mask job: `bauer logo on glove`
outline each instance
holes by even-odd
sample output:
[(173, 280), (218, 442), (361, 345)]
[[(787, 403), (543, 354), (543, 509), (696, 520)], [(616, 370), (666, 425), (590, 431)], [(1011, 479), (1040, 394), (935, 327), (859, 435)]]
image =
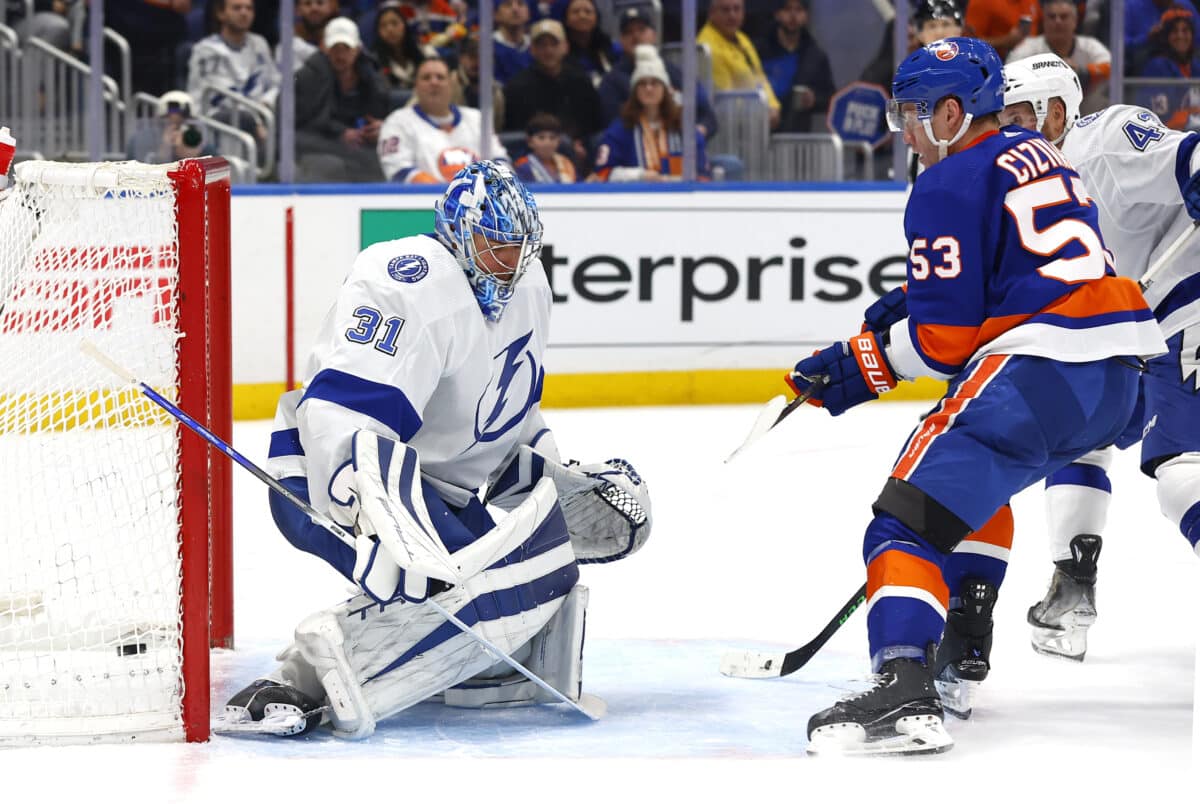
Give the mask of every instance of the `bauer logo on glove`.
[(823, 407), (836, 416), (857, 405), (872, 399), (896, 386), (897, 381), (884, 349), (875, 333), (865, 332), (847, 341), (832, 345), (799, 362), (785, 380), (798, 395), (811, 394), (809, 403)]

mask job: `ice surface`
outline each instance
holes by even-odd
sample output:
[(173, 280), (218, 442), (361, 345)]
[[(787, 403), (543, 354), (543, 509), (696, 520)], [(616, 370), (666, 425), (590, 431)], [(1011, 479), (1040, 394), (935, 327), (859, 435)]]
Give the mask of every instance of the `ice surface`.
[[(1085, 791), (1107, 795), (1175, 788), (1190, 800), (1197, 560), (1182, 537), (1159, 513), (1152, 482), (1138, 474), (1136, 453), (1120, 453), (1111, 472), (1115, 494), (1100, 564), (1098, 615), (1083, 665), (1038, 656), (1029, 648), (1025, 609), (1042, 595), (1050, 573), (1040, 489), (1026, 491), (1014, 500), (1018, 538), (998, 606), (992, 675), (981, 689), (973, 721), (947, 723), (958, 745), (941, 757), (829, 762), (804, 757), (806, 719), (867, 674), (865, 620), (860, 613), (804, 669), (782, 680), (732, 680), (716, 672), (725, 648), (789, 649), (809, 640), (862, 581), (861, 535), (892, 458), (925, 406), (917, 403), (873, 404), (834, 420), (822, 411), (803, 409), (730, 464), (722, 463), (755, 419), (755, 406), (547, 411), (564, 454), (587, 461), (627, 456), (650, 483), (655, 509), (654, 535), (642, 552), (619, 564), (583, 567), (583, 580), (591, 589), (584, 687), (610, 704), (607, 718), (592, 725), (560, 707), (479, 712), (423, 704), (385, 723), (369, 741), (347, 744), (324, 733), (305, 740), (216, 738), (208, 745), (132, 745), (0, 750), (1, 802), (34, 793), (39, 801), (356, 801), (436, 796), (447, 801), (734, 801), (765, 796), (786, 800), (881, 801), (891, 797), (1011, 801), (1014, 792)], [(347, 584), (318, 560), (291, 550), (270, 521), (261, 484), (241, 469), (235, 472), (237, 651), (214, 653), (214, 705), (266, 670), (301, 616), (343, 598)], [(264, 460), (269, 422), (236, 424), (235, 446), (255, 461)]]

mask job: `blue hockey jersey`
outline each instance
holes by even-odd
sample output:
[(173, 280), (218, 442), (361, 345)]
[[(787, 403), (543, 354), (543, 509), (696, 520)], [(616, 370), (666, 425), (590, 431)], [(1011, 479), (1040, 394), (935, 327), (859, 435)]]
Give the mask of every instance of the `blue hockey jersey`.
[(1165, 351), (1162, 335), (1135, 281), (1117, 276), (1099, 230), (1096, 207), (1078, 175), (1059, 151), (1035, 132), (1007, 126), (979, 137), (962, 150), (935, 164), (918, 177), (906, 207), (905, 232), (909, 247), (907, 278), (909, 318), (891, 327), (888, 353), (897, 372), (906, 379), (918, 376), (951, 377), (972, 361), (990, 354), (1025, 354), (1072, 362), (1086, 362), (1119, 355), (1148, 356)]

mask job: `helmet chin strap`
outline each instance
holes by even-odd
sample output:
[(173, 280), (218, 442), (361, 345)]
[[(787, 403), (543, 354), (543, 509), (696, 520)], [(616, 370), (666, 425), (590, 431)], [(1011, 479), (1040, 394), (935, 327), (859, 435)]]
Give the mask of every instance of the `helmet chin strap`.
[(927, 118), (922, 121), (925, 132), (930, 142), (936, 144), (938, 149), (938, 162), (946, 159), (948, 148), (960, 140), (966, 132), (973, 118), (972, 114), (968, 113), (964, 115), (964, 120), (956, 134), (950, 140), (940, 140), (936, 138), (932, 130), (931, 118)]

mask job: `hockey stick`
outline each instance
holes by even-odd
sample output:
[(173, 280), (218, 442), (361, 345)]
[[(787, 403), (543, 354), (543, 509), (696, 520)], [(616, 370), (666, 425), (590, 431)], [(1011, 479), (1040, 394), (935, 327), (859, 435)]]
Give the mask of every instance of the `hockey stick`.
[(786, 418), (816, 393), (825, 387), (828, 381), (828, 377), (819, 377), (807, 390), (785, 405), (786, 396), (778, 395), (766, 403), (758, 415), (751, 429), (741, 445), (734, 450), (723, 462), (728, 463)]
[[(129, 383), (138, 387), (142, 394), (157, 404), (195, 433), (247, 470), (352, 549), (356, 546), (354, 537), (340, 525), (291, 492), (278, 481), (152, 388), (137, 379), (130, 371), (111, 359), (90, 342), (85, 340), (80, 347), (83, 352)], [(602, 700), (594, 696), (582, 695), (577, 703), (520, 664), (485, 637), (477, 633), (430, 597), (423, 602), (477, 643), (498, 660), (503, 662), (558, 700), (592, 720), (598, 720), (605, 714), (606, 706)]]
[(1200, 227), (1200, 221), (1193, 221), (1191, 226), (1181, 233), (1167, 249), (1143, 275), (1139, 282), (1140, 287), (1144, 291), (1149, 289), (1154, 282), (1157, 274), (1172, 261), (1177, 252), (1188, 242)]
[(866, 584), (863, 584), (816, 637), (806, 644), (794, 650), (784, 653), (773, 653), (753, 651), (733, 651), (723, 654), (720, 665), (720, 672), (726, 676), (744, 678), (769, 678), (785, 676), (803, 667), (866, 600)]

